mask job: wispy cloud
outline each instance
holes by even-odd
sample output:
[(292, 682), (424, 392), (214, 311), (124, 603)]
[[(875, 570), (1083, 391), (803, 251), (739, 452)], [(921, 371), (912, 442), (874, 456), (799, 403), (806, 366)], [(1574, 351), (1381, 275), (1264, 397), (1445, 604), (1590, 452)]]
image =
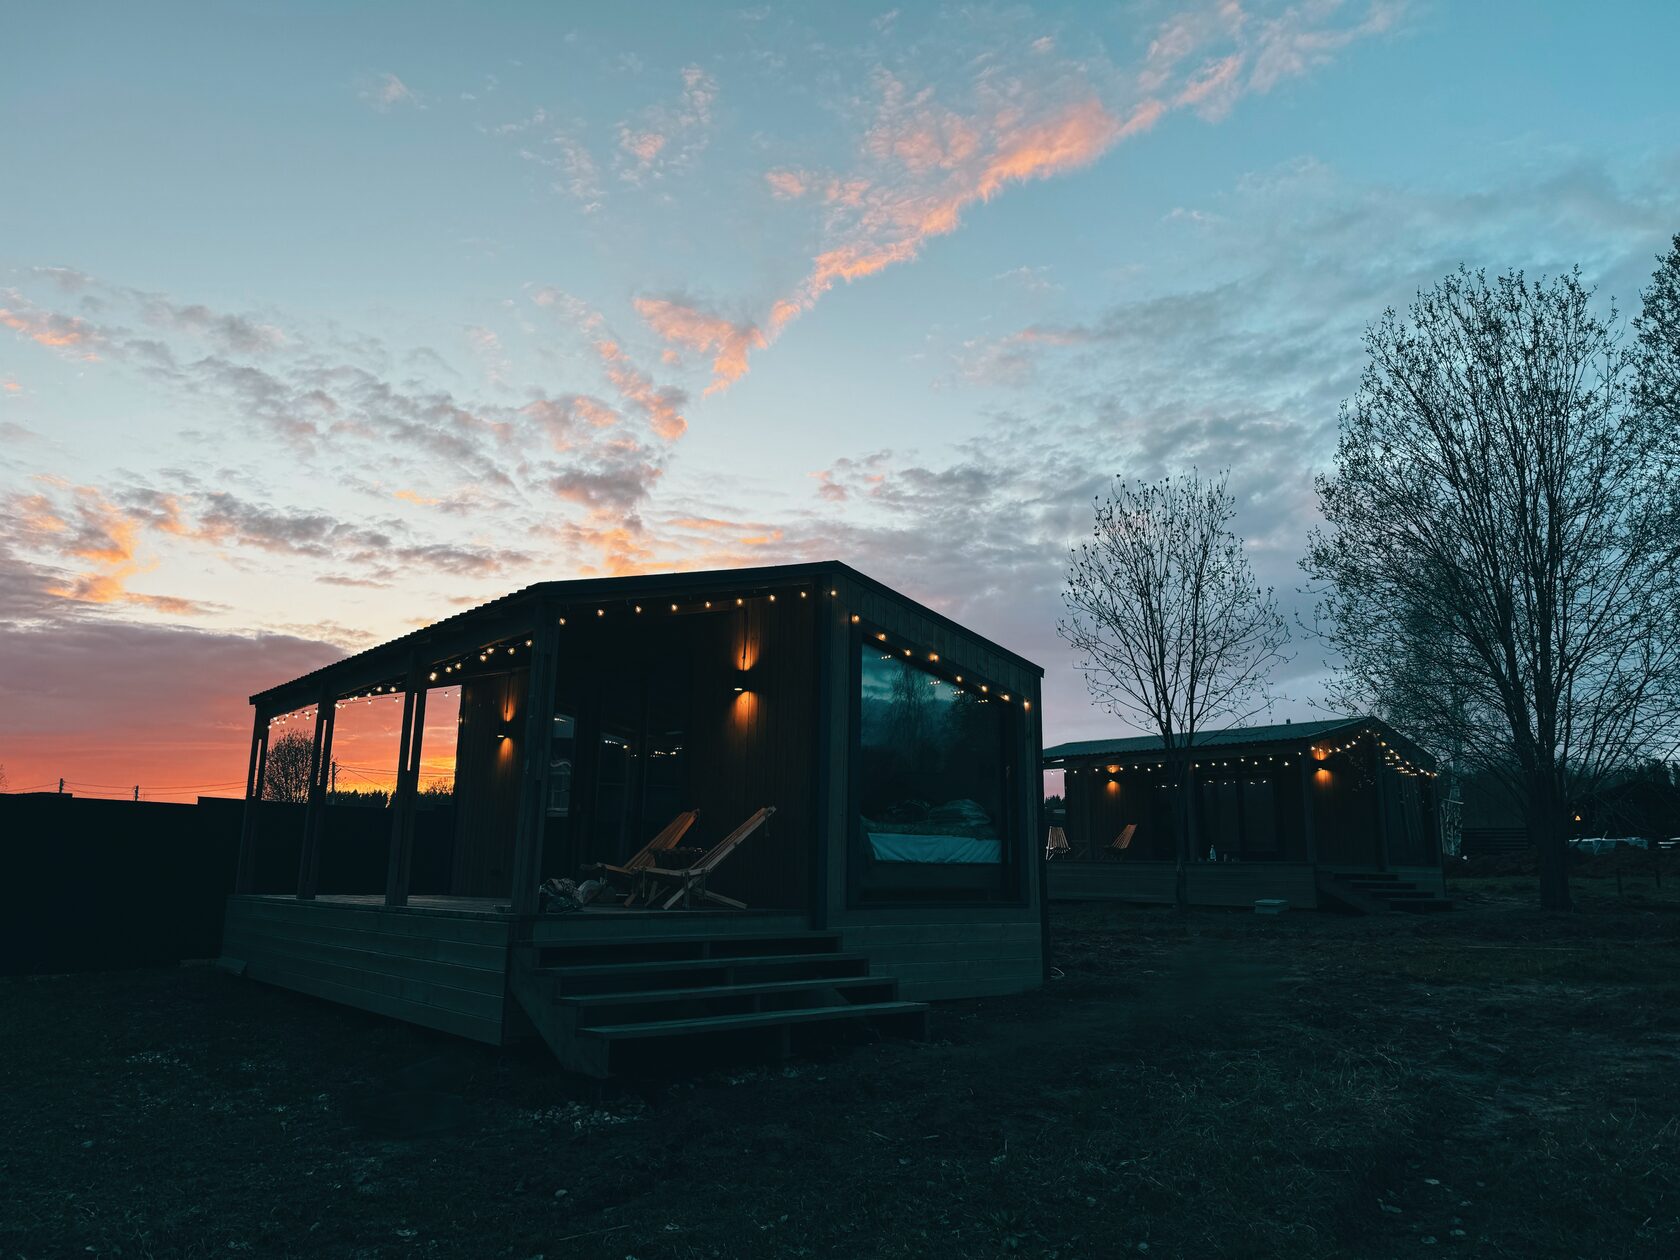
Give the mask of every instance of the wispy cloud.
[(757, 326), (749, 322), (736, 322), (706, 311), (685, 299), (640, 297), (634, 300), (634, 308), (651, 329), (668, 343), (684, 347), (712, 357), (713, 380), (706, 390), (706, 394), (721, 392), (747, 372), (749, 352), (766, 347), (766, 339)]
[(627, 184), (639, 185), (690, 165), (710, 143), (713, 123), (713, 106), (719, 92), (715, 79), (696, 64), (681, 69), (679, 95), (674, 103), (653, 105), (617, 126), (618, 177)]
[(372, 108), (380, 112), (386, 112), (401, 107), (424, 108), (423, 97), (394, 73), (385, 72), (359, 93), (360, 98)]

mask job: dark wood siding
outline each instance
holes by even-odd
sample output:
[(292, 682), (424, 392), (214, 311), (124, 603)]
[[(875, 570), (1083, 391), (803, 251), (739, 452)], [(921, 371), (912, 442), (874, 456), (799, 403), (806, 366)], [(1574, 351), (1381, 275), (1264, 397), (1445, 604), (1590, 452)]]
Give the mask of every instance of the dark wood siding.
[[(562, 638), (557, 708), (577, 715), (578, 745), (572, 815), (563, 825), (549, 819), (545, 871), (571, 875), (583, 862), (624, 860), (669, 821), (676, 809), (697, 809), (700, 818), (683, 842), (687, 848), (709, 848), (763, 806), (775, 805), (775, 817), (726, 862), (708, 884), (718, 892), (759, 908), (806, 908), (815, 841), (813, 824), (815, 668), (812, 595), (790, 587), (774, 600), (718, 601), (719, 608), (648, 606), (643, 614), (615, 606), (609, 616), (573, 618)], [(657, 806), (646, 790), (649, 715), (657, 709), (684, 729), (684, 790)], [(619, 824), (608, 825), (596, 788), (602, 771), (601, 736), (610, 729), (630, 740), (632, 756), (628, 834), (614, 843)]]
[(222, 948), (223, 959), (241, 964), (247, 977), (354, 1007), (493, 1044), (502, 1043), (506, 1024), (506, 978), (509, 932), (508, 921), (438, 912), (298, 901), (283, 897), (235, 896), (228, 899)]
[(522, 731), (530, 671), (522, 669), (506, 674), (476, 678), (462, 683), (455, 783), (456, 839), (451, 893), (463, 896), (506, 896), (510, 893), (515, 817), (522, 764), (518, 746)]

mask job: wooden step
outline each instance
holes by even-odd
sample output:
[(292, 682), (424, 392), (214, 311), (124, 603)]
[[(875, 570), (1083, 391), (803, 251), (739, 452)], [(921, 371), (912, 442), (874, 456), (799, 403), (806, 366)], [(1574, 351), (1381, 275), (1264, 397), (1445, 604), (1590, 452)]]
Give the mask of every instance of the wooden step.
[(532, 976), (553, 983), (559, 993), (631, 991), (638, 981), (648, 982), (650, 988), (679, 986), (663, 984), (668, 977), (693, 976), (701, 984), (709, 972), (724, 976), (727, 984), (740, 972), (758, 979), (774, 978), (778, 973), (797, 972), (786, 979), (867, 975), (869, 957), (864, 953), (835, 951), (813, 954), (763, 955), (537, 967)]
[(1387, 880), (1355, 879), (1345, 879), (1341, 881), (1351, 887), (1362, 889), (1380, 894), (1388, 892), (1402, 892), (1416, 889), (1417, 885), (1409, 881), (1400, 881), (1396, 878)]
[(894, 1001), (878, 1003), (862, 1003), (679, 1020), (579, 1027), (578, 1037), (619, 1041), (626, 1040), (716, 1034), (754, 1029), (851, 1019), (903, 1018), (924, 1021), (928, 1008), (925, 1003)]
[(678, 935), (532, 942), (527, 947), (537, 951), (543, 964), (564, 965), (571, 959), (602, 964), (717, 957), (755, 957), (764, 955), (827, 954), (839, 949), (841, 934), (836, 931), (743, 935), (734, 936)]
[(624, 993), (556, 993), (553, 1000), (564, 1006), (577, 1006), (583, 1010), (595, 1010), (596, 1006), (656, 1006), (662, 1003), (683, 1003), (687, 1001), (710, 1001), (719, 998), (758, 998), (830, 991), (879, 990), (890, 996), (896, 996), (899, 985), (892, 976), (811, 976), (804, 979), (770, 979), (743, 984), (702, 984), (683, 990), (631, 990)]
[(721, 934), (657, 934), (619, 937), (593, 937), (571, 941), (561, 939), (530, 943), (535, 947), (547, 950), (573, 948), (610, 949), (675, 946), (708, 946), (714, 948), (775, 943), (786, 944), (808, 944), (814, 949), (836, 947), (842, 935), (837, 931), (801, 931), (795, 932)]

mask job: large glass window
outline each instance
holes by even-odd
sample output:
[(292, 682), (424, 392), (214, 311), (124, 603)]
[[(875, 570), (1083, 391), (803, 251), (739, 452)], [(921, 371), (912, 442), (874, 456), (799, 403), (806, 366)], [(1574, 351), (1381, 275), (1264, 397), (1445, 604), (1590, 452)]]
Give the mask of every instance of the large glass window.
[(1006, 893), (1009, 795), (1006, 773), (1006, 706), (865, 641), (860, 647), (858, 817), (853, 840), (861, 894), (867, 899), (919, 897), (994, 898)]

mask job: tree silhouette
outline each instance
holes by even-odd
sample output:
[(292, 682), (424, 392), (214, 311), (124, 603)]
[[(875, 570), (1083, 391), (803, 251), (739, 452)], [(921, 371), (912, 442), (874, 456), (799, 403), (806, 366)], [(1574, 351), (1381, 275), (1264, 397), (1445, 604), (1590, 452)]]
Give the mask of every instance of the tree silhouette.
[(1661, 258), (1651, 284), (1643, 295), (1642, 310), (1635, 322), (1637, 337), (1636, 403), (1642, 411), (1659, 418), (1671, 428), (1680, 426), (1680, 232), (1673, 237), (1671, 251)]
[(1174, 782), (1176, 850), (1175, 896), (1180, 909), (1188, 905), (1187, 872), (1195, 815), (1193, 745), (1197, 734), (1215, 722), (1239, 723), (1265, 707), (1265, 679), (1282, 658), (1288, 632), (1270, 589), (1258, 586), (1240, 540), (1229, 527), (1236, 511), (1225, 474), (1205, 483), (1195, 472), (1153, 483), (1116, 483), (1107, 497), (1097, 499), (1092, 537), (1071, 553), (1064, 598), (1067, 614), (1057, 630), (1079, 653), (1090, 693), (1097, 704), (1160, 736)]
[(284, 734), (270, 744), (264, 770), (261, 795), (264, 800), (291, 803), (306, 803), (308, 799), (313, 743), (312, 738), (300, 731), (292, 731)]
[(1418, 297), (1405, 319), (1390, 310), (1366, 332), (1368, 361), (1357, 395), (1342, 408), (1335, 473), (1317, 480), (1326, 529), (1314, 530), (1303, 566), (1319, 585), (1324, 632), (1341, 657), (1338, 695), (1394, 715), (1434, 749), (1461, 753), (1470, 767), (1500, 778), (1523, 805), (1539, 859), (1542, 906), (1568, 909), (1566, 846), (1571, 805), (1651, 751), (1666, 752), (1680, 724), (1680, 614), (1672, 568), (1680, 553), (1675, 493), (1680, 464), (1680, 412), (1638, 400), (1664, 396), (1659, 377), (1646, 389), (1635, 379), (1636, 356), (1619, 341), (1614, 314), (1600, 319), (1577, 273), (1529, 284), (1519, 271), (1493, 278), (1461, 269)]

